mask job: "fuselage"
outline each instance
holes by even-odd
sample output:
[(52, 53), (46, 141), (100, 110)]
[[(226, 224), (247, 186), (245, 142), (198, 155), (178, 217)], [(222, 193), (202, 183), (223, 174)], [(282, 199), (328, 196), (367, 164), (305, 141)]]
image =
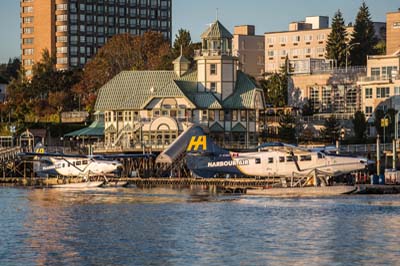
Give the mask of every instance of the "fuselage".
[(52, 164), (47, 165), (40, 167), (43, 172), (50, 171), (48, 172), (55, 171), (60, 175), (65, 176), (79, 176), (102, 175), (112, 173), (123, 165), (117, 161), (103, 160), (99, 160), (88, 158), (71, 158), (53, 157), (48, 159)]
[(267, 177), (291, 177), (296, 174), (301, 175), (306, 175), (315, 170), (322, 172), (327, 175), (332, 176), (340, 175), (365, 169), (369, 162), (366, 158), (359, 158), (347, 156), (327, 155), (321, 152), (315, 152), (303, 150), (298, 150), (291, 153), (284, 149), (278, 148), (268, 150), (252, 152), (229, 152), (211, 156), (204, 154), (191, 154), (192, 158), (189, 161), (189, 166), (193, 172), (200, 176), (206, 177), (210, 177), (221, 174)]

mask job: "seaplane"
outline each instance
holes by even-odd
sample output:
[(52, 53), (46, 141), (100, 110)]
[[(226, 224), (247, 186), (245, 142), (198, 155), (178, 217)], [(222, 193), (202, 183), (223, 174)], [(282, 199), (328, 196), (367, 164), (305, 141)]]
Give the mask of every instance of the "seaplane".
[(252, 151), (245, 151), (241, 152), (233, 151), (229, 151), (218, 146), (206, 135), (201, 133), (201, 130), (196, 130), (189, 140), (186, 150), (186, 162), (188, 167), (196, 177), (209, 178), (220, 176), (229, 177), (270, 177), (301, 180), (305, 180), (305, 183), (314, 183), (315, 186), (318, 181), (317, 177), (324, 176), (323, 183), (328, 184), (330, 178), (364, 170), (374, 162), (366, 158), (338, 155), (329, 153), (321, 149), (314, 150), (283, 143), (268, 143), (261, 145)]
[[(118, 155), (72, 155), (60, 153), (47, 153), (43, 145), (39, 144), (35, 147), (34, 152), (19, 153), (19, 156), (23, 158), (30, 158), (34, 161), (33, 169), (36, 174), (41, 177), (55, 176), (70, 177), (75, 177), (82, 178), (83, 182), (67, 184), (54, 185), (51, 187), (62, 188), (75, 188), (98, 187), (108, 182), (107, 175), (114, 174), (114, 175), (122, 170), (123, 166), (121, 162), (115, 159), (120, 158), (127, 158), (148, 156), (150, 155), (128, 155), (124, 154)], [(91, 181), (91, 177), (100, 177), (104, 179), (101, 181)]]

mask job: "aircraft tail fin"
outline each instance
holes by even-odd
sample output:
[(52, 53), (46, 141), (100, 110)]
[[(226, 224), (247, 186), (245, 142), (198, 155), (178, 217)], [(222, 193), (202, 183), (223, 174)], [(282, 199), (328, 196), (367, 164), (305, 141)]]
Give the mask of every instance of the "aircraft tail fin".
[(40, 142), (39, 143), (38, 142), (34, 148), (34, 152), (36, 153), (43, 154), (46, 152), (46, 149), (44, 145)]

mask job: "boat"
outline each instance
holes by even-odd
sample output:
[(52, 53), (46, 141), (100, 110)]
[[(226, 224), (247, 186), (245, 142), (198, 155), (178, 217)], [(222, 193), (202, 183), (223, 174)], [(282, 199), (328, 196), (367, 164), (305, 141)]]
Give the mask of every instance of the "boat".
[(250, 189), (246, 189), (246, 195), (273, 196), (290, 196), (294, 197), (311, 196), (334, 196), (338, 195), (351, 194), (357, 190), (357, 186), (320, 186), (316, 187), (315, 186), (311, 187), (301, 187), (279, 188), (272, 188)]

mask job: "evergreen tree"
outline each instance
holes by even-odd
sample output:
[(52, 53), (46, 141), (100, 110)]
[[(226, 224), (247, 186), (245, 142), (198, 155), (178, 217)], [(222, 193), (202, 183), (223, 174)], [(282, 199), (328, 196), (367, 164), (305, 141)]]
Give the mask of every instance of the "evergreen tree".
[(279, 128), (279, 137), (284, 140), (290, 142), (294, 143), (295, 141), (296, 127), (296, 121), (295, 117), (291, 114), (284, 114), (280, 117)]
[(332, 116), (325, 120), (324, 127), (321, 131), (321, 134), (323, 138), (331, 143), (334, 143), (338, 138), (339, 137), (340, 125), (339, 121), (333, 116)]
[(194, 51), (193, 50), (191, 36), (189, 31), (184, 29), (179, 29), (178, 33), (175, 36), (175, 40), (173, 46), (173, 55), (176, 59), (181, 53), (181, 46), (183, 54), (187, 59), (192, 60), (194, 55)]
[(328, 37), (326, 48), (326, 58), (329, 59), (337, 60), (337, 65), (344, 68), (346, 61), (346, 42), (347, 34), (344, 20), (342, 14), (339, 9), (335, 14), (333, 18), (331, 26), (332, 30)]
[(356, 141), (359, 143), (362, 143), (365, 139), (366, 134), (367, 124), (366, 118), (364, 113), (360, 111), (357, 111), (354, 115), (354, 119), (352, 120), (353, 124)]
[(355, 22), (354, 26), (354, 30), (351, 36), (349, 47), (351, 47), (350, 51), (346, 51), (350, 54), (351, 64), (354, 65), (366, 65), (367, 55), (375, 54), (375, 50), (374, 48), (377, 43), (377, 39), (375, 37), (375, 32), (374, 27), (369, 10), (367, 5), (363, 2), (358, 11)]

